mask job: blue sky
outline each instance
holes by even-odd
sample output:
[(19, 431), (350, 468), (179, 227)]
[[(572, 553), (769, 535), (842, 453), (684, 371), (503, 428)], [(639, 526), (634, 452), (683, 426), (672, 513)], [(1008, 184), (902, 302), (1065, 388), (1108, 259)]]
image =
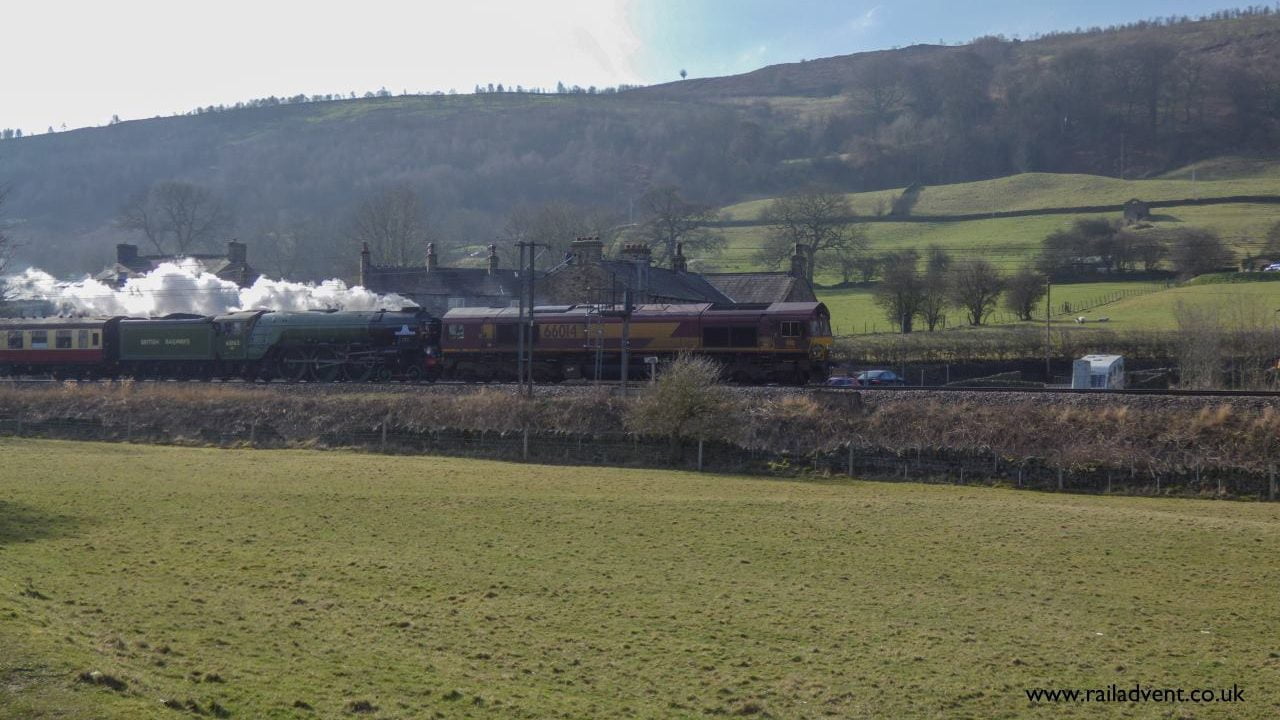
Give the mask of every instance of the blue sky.
[(1241, 5), (1205, 0), (897, 0), (891, 3), (874, 0), (795, 0), (786, 3), (766, 0), (642, 0), (629, 7), (630, 19), (643, 48), (636, 59), (636, 70), (651, 83), (676, 79), (682, 67), (693, 77), (740, 73), (766, 65), (923, 43), (962, 42), (993, 33), (1028, 38), (1041, 33), (1175, 15), (1197, 16)]
[(790, 0), (360, 0), (220, 0), (216, 3), (177, 2), (173, 0), (30, 0), (4, 8), (5, 35), (0, 50), (0, 126), (31, 132), (106, 124), (116, 114), (126, 121), (272, 95), (359, 94), (384, 87), (391, 92), (470, 92), (476, 83), (552, 87), (558, 82), (583, 85), (651, 84), (676, 80), (682, 67), (693, 77), (740, 73), (771, 64), (928, 42), (962, 42), (987, 34), (1027, 37), (1042, 32), (1179, 14), (1199, 15), (1229, 6), (1218, 0), (989, 0), (985, 2), (930, 0)]

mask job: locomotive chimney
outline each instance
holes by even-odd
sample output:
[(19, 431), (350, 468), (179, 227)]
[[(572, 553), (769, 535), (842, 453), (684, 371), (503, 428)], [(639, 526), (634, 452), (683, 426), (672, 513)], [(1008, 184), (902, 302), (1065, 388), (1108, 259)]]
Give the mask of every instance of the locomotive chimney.
[(795, 243), (794, 250), (791, 260), (791, 275), (798, 279), (807, 279), (807, 246), (799, 243)]
[(433, 242), (428, 242), (426, 246), (426, 267), (428, 271), (435, 270), (437, 267), (437, 259)]
[(488, 259), (488, 273), (491, 275), (495, 274), (499, 266), (499, 258), (496, 244), (490, 244), (488, 247), (489, 252)]
[(687, 271), (687, 261), (683, 253), (683, 242), (677, 242), (675, 254), (672, 259), (672, 270), (676, 272), (683, 273)]

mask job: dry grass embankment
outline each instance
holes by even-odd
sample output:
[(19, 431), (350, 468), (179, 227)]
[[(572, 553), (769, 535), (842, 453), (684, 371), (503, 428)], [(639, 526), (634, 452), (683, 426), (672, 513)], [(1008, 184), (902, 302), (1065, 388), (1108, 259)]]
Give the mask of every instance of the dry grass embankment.
[[(1265, 477), (1280, 461), (1280, 414), (1269, 402), (1135, 397), (1052, 399), (1032, 395), (972, 394), (929, 395), (868, 393), (863, 404), (850, 394), (757, 389), (723, 395), (713, 413), (698, 423), (696, 434), (710, 441), (770, 456), (816, 457), (839, 452), (851, 445), (860, 452), (905, 457), (927, 454), (984, 457), (1009, 466), (1030, 463), (1084, 473), (1106, 468), (1125, 471), (1130, 478), (1212, 473)], [(298, 447), (332, 445), (327, 439), (377, 431), (385, 423), (398, 434), (458, 430), (508, 432), (529, 428), (533, 433), (619, 437), (635, 426), (628, 414), (634, 402), (603, 391), (560, 391), (522, 400), (511, 388), (445, 393), (297, 393), (244, 388), (128, 384), (122, 385), (69, 385), (53, 390), (0, 389), (0, 419), (22, 419), (27, 428), (71, 422), (130, 428), (136, 437), (146, 437), (149, 429), (160, 429), (170, 441), (209, 444), (222, 433), (247, 438), (251, 426), (266, 444)]]

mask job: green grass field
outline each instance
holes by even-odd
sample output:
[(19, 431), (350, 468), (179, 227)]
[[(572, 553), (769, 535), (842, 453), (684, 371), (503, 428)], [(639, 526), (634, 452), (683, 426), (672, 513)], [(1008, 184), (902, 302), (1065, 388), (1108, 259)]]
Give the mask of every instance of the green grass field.
[[(983, 488), (835, 481), (803, 481), (304, 451), (237, 451), (3, 440), (0, 449), (0, 718), (169, 718), (181, 716), (161, 702), (239, 718), (340, 717), (375, 706), (363, 717), (695, 717), (718, 714), (782, 717), (1274, 717), (1280, 709), (1277, 583), (1280, 579), (1280, 506), (1248, 503), (1056, 495)], [(1234, 705), (1031, 705), (1023, 688), (1132, 686), (1136, 682), (1159, 687), (1243, 687), (1246, 702)], [(123, 690), (76, 681), (78, 674), (95, 670), (121, 680)]]
[[(1129, 323), (1130, 319), (1123, 309), (1140, 300), (1144, 307), (1161, 308), (1168, 321), (1162, 328), (1171, 323), (1177, 299), (1194, 302), (1211, 296), (1205, 293), (1183, 292), (1189, 288), (1180, 289), (1178, 295), (1167, 295), (1166, 283), (1157, 281), (1118, 281), (1108, 282), (1063, 284), (1053, 286), (1051, 299), (1057, 321), (1067, 322), (1071, 317), (1082, 315), (1094, 319), (1100, 316), (1106, 316)], [(831, 311), (833, 330), (837, 336), (893, 331), (881, 308), (875, 304), (873, 287), (858, 287), (842, 289), (818, 290), (818, 297)], [(1213, 285), (1213, 292), (1230, 294), (1242, 288), (1246, 296), (1273, 298), (1280, 308), (1280, 283)], [(994, 325), (1017, 323), (1016, 317), (1000, 306), (988, 321)], [(953, 308), (948, 310), (948, 327), (964, 322), (963, 312)], [(1123, 294), (1135, 296), (1104, 304), (1108, 299)], [(1065, 315), (1062, 309), (1063, 303), (1069, 303), (1074, 312)], [(1138, 318), (1134, 318), (1133, 327), (1144, 327)], [(1043, 319), (1043, 303), (1036, 316)]]

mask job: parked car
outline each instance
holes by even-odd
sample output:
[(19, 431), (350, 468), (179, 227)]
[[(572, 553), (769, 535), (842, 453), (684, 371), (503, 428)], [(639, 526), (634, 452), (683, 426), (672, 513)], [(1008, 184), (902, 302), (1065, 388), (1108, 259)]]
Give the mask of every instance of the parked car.
[(885, 386), (904, 386), (906, 381), (891, 370), (871, 370), (860, 372), (856, 377), (859, 385), (864, 387)]
[(825, 385), (829, 387), (859, 387), (859, 382), (856, 377), (848, 376), (832, 376), (826, 381)]

